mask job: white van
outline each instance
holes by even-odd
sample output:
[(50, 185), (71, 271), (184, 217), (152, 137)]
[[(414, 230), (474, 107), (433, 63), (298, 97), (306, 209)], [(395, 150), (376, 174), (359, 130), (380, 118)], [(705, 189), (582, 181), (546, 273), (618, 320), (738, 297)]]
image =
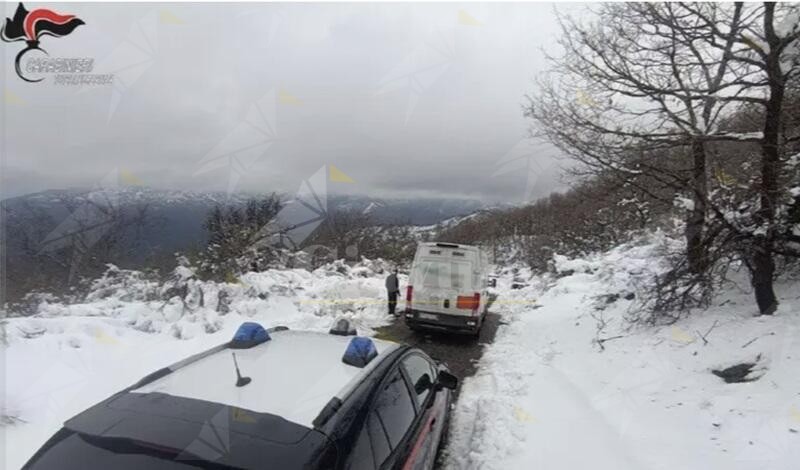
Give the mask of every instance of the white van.
[(486, 313), (489, 264), (487, 254), (480, 248), (475, 246), (436, 242), (426, 242), (418, 245), (409, 277), (406, 295), (405, 322), (412, 329), (424, 328), (447, 329), (467, 332), (478, 335)]

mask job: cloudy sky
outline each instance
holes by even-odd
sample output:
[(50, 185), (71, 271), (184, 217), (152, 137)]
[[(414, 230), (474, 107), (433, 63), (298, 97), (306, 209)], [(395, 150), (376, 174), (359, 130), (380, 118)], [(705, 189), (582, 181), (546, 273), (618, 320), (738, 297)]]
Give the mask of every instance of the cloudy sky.
[[(529, 125), (522, 112), (525, 94), (532, 90), (534, 76), (545, 67), (543, 50), (553, 46), (557, 32), (552, 4), (235, 4), (56, 4), (26, 4), (26, 8), (44, 7), (78, 16), (86, 23), (63, 38), (43, 37), (40, 45), (53, 58), (94, 58), (94, 73), (114, 73), (114, 85), (77, 86), (56, 84), (54, 74), (28, 74), (45, 79), (37, 84), (20, 81), (12, 65), (24, 42), (4, 43), (2, 197), (9, 197), (46, 189), (93, 186), (116, 170), (127, 182), (162, 188), (235, 191), (291, 191), (323, 165), (333, 165), (353, 180), (342, 191), (385, 197), (465, 197), (508, 202), (536, 198), (561, 187), (557, 151), (526, 139)], [(17, 4), (4, 3), (5, 16), (12, 16)], [(23, 60), (46, 56), (35, 50)]]

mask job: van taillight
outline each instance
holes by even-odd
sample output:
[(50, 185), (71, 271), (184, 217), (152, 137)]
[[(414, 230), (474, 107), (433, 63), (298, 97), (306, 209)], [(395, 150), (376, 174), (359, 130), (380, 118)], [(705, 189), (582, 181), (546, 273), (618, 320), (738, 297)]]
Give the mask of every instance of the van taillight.
[(474, 296), (458, 296), (457, 299), (456, 306), (458, 309), (471, 310), (473, 315), (477, 313), (480, 303), (480, 293), (475, 293)]
[(408, 287), (407, 285), (406, 300), (406, 308), (410, 310), (413, 294), (413, 286), (409, 285)]

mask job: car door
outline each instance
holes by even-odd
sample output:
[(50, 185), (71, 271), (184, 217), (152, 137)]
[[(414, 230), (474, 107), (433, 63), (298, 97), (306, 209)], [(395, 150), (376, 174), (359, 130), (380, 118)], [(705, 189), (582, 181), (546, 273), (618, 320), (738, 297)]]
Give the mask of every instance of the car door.
[[(405, 355), (385, 377), (380, 386), (350, 455), (346, 468), (350, 470), (381, 469), (432, 469), (443, 428), (448, 399), (447, 391), (435, 392), (432, 384), (436, 381), (436, 367), (422, 352), (412, 352)], [(419, 387), (419, 392), (414, 388), (426, 374), (428, 387)]]
[(375, 398), (372, 403), (348, 459), (347, 470), (365, 470), (397, 468), (396, 464), (404, 455), (415, 430), (414, 426), (417, 418), (417, 412), (404, 375), (397, 365), (389, 372), (381, 383)]
[(401, 468), (405, 470), (420, 470), (433, 468), (437, 453), (443, 434), (449, 400), (449, 390), (436, 391), (437, 367), (427, 356), (420, 352), (412, 352), (404, 357), (401, 361), (401, 366), (409, 384), (411, 393), (414, 398), (418, 413), (418, 420), (417, 431)]

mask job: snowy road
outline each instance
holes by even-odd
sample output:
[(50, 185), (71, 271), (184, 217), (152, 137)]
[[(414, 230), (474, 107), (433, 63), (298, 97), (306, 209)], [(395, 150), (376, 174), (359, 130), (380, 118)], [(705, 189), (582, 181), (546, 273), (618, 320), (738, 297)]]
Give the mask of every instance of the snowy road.
[(647, 468), (630, 455), (629, 445), (594, 407), (592, 400), (579, 389), (556, 367), (545, 366), (537, 371), (534, 379), (528, 382), (531, 386), (530, 394), (520, 399), (517, 404), (518, 410), (529, 410), (516, 412), (521, 422), (521, 432), (526, 435), (526, 444), (519, 453), (507, 459), (507, 468), (552, 468), (552, 462), (559, 461), (562, 469), (591, 468), (595, 469), (638, 470)]
[[(447, 470), (499, 469), (696, 470), (796, 470), (800, 454), (800, 307), (796, 284), (779, 284), (781, 308), (773, 318), (753, 317), (751, 293), (735, 290), (725, 293), (712, 307), (672, 326), (627, 330), (623, 316), (636, 306), (630, 290), (653, 265), (653, 244), (629, 245), (580, 260), (556, 260), (557, 275), (547, 277), (509, 270), (498, 279), (497, 297), (478, 343), (468, 337), (410, 332), (401, 321), (386, 326), (383, 271), (371, 266), (348, 267), (340, 264), (310, 273), (298, 270), (249, 273), (233, 285), (189, 281), (190, 292), (203, 292), (204, 299), (217, 299), (221, 288), (228, 292), (228, 313), (220, 314), (213, 303), (181, 310), (181, 301), (155, 302), (132, 299), (130, 283), (120, 281), (120, 289), (75, 306), (43, 302), (36, 317), (8, 319), (1, 327), (6, 343), (1, 345), (3, 370), (2, 413), (11, 423), (1, 427), (0, 467), (17, 468), (69, 417), (156, 369), (227, 340), (244, 320), (325, 332), (336, 316), (344, 315), (356, 324), (360, 331), (412, 344), (447, 362), (462, 381), (443, 462)], [(741, 361), (758, 361), (759, 380), (728, 385), (709, 371)], [(608, 321), (602, 337), (619, 337), (600, 350), (595, 342), (598, 315)], [(522, 289), (512, 288), (512, 280), (526, 274), (530, 279)], [(705, 332), (714, 330), (702, 341), (697, 332)]]
[[(449, 470), (524, 469), (564, 470), (586, 468), (601, 470), (700, 470), (725, 468), (731, 470), (795, 470), (800, 459), (800, 375), (796, 374), (800, 348), (796, 284), (779, 284), (781, 311), (773, 317), (753, 317), (751, 294), (741, 289), (724, 293), (712, 307), (680, 322), (659, 328), (628, 328), (623, 316), (638, 307), (630, 290), (653, 263), (651, 244), (625, 246), (595, 257), (556, 264), (559, 275), (532, 281), (531, 286), (517, 291), (500, 286), (496, 308), (506, 324), (499, 328), (494, 342), (486, 347), (475, 375), (464, 381), (453, 418), (444, 467)], [(745, 361), (757, 362), (758, 371), (753, 382), (727, 384), (710, 371)], [(615, 338), (600, 348), (593, 339)], [(597, 319), (602, 317), (607, 324), (599, 333)]]
[(472, 376), (476, 372), (477, 364), (483, 353), (485, 346), (492, 343), (501, 321), (500, 315), (488, 312), (477, 342), (472, 336), (454, 334), (442, 332), (416, 332), (409, 329), (400, 317), (392, 323), (376, 330), (376, 336), (385, 339), (410, 345), (421, 349), (437, 360), (443, 361), (460, 380)]

